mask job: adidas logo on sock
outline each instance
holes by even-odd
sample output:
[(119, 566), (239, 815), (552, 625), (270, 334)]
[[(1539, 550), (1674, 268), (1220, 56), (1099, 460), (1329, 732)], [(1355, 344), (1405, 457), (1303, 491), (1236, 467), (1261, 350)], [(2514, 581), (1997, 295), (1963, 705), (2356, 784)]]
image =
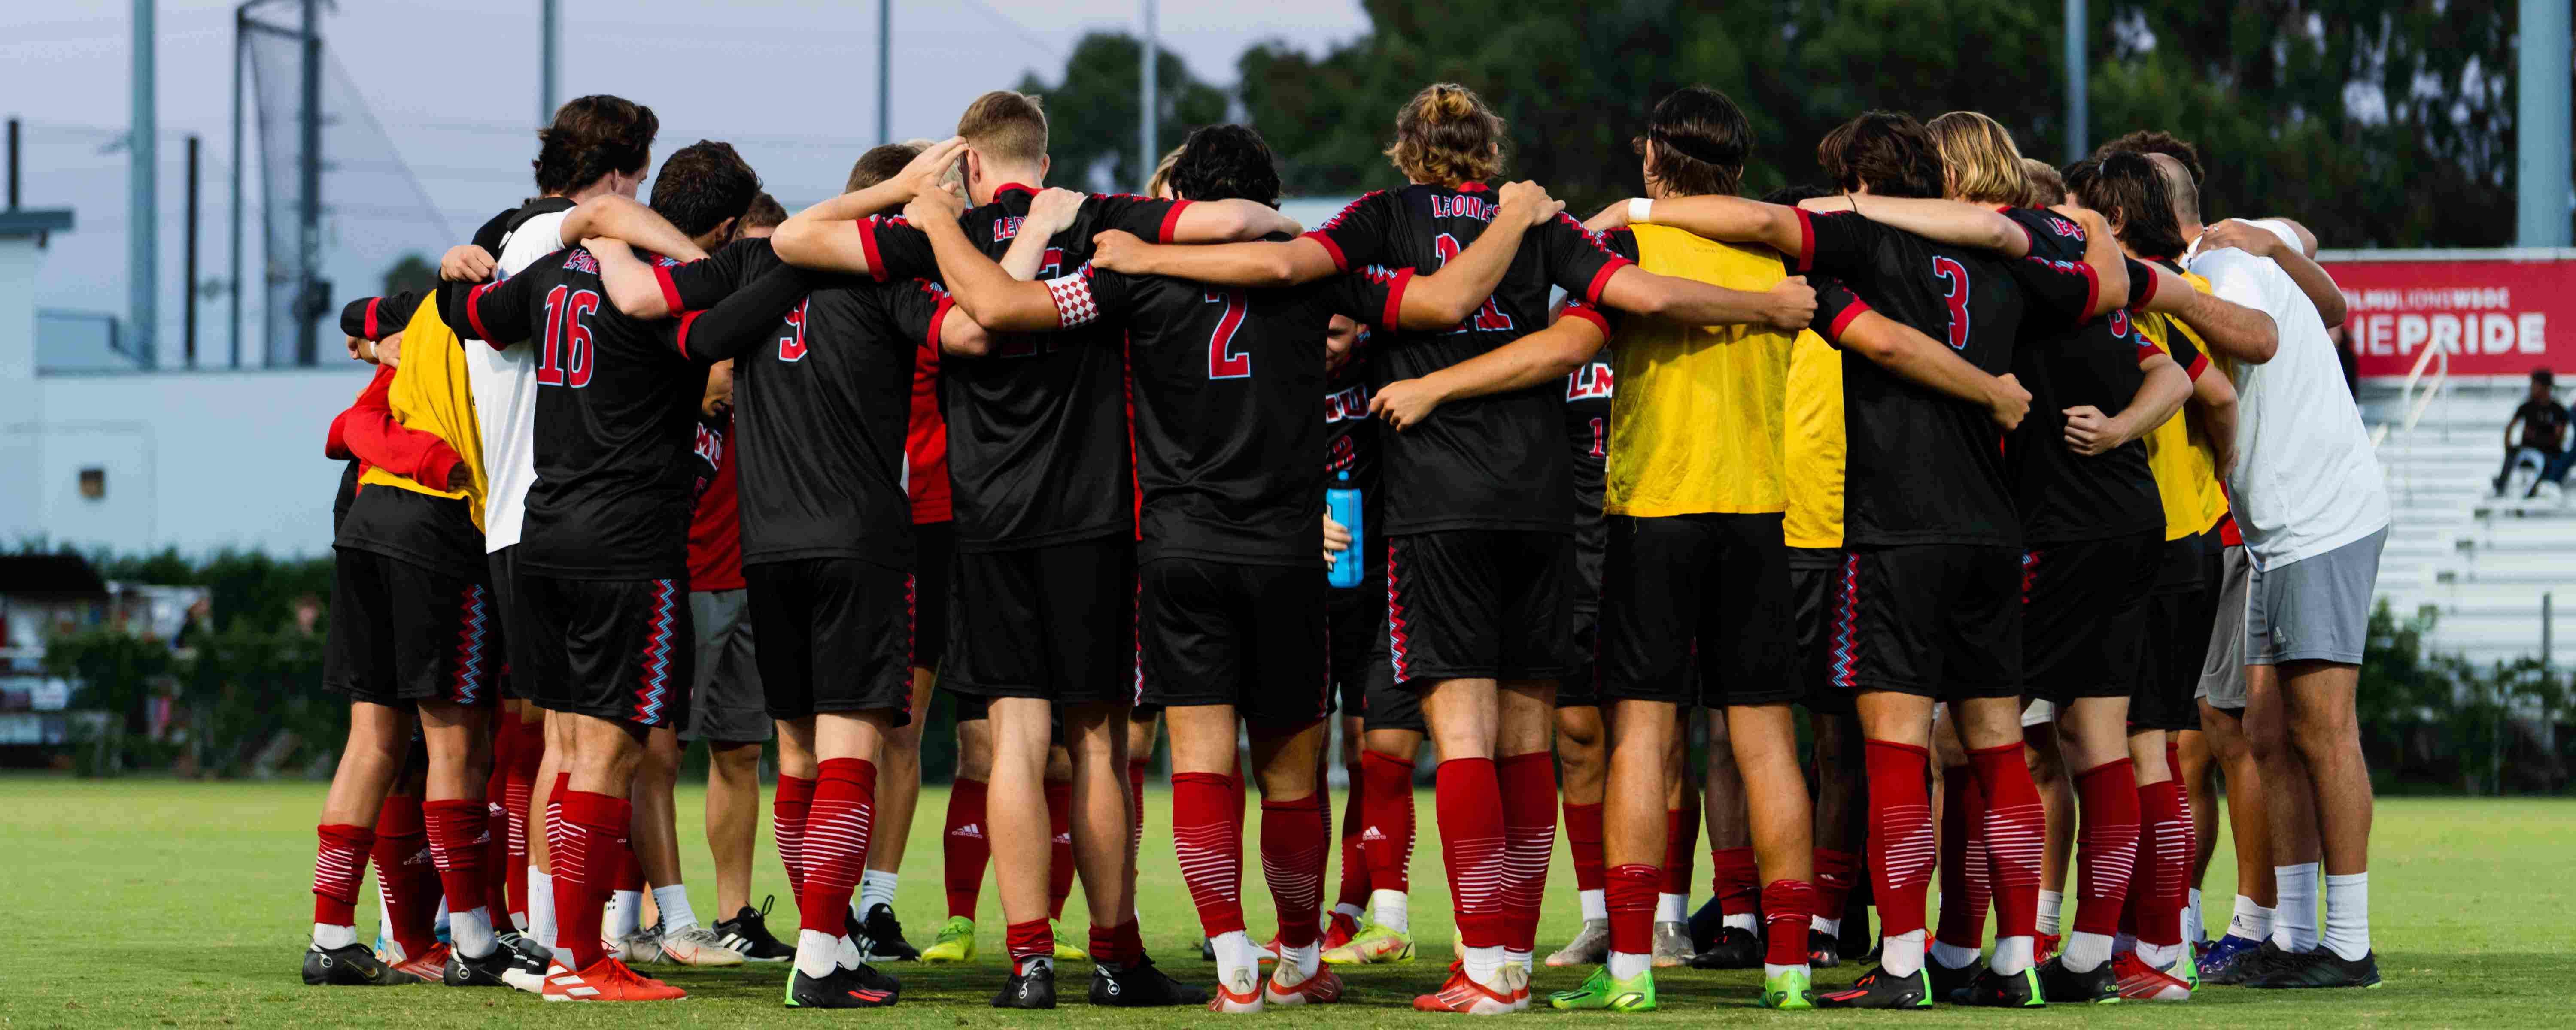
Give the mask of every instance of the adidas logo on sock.
[(949, 836), (976, 839), (982, 839), (984, 835), (978, 824), (971, 823), (949, 831)]
[(1052, 839), (1052, 843), (1063, 844), (1070, 844), (1070, 836), (1069, 831), (1055, 835)]
[(1372, 825), (1365, 828), (1362, 834), (1362, 841), (1367, 842), (1385, 842), (1388, 838), (1376, 826)]

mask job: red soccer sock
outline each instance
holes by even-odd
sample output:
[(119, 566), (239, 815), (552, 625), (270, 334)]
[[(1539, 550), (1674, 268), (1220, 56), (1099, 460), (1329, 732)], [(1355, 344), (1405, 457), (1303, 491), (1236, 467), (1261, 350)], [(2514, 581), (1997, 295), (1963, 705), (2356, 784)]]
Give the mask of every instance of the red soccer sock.
[[(1361, 765), (1345, 766), (1347, 783), (1338, 838), (1341, 875), (1335, 901), (1335, 908), (1346, 906), (1366, 910), (1371, 887), (1369, 868), (1362, 845), (1364, 822), (1364, 779)], [(1325, 792), (1318, 790), (1319, 798)]]
[(315, 903), (313, 921), (318, 924), (333, 926), (354, 926), (354, 910), (369, 855), (375, 843), (376, 832), (370, 827), (341, 824), (322, 824), (317, 826), (317, 846), (313, 889)]
[(568, 772), (559, 772), (545, 797), (543, 808), (543, 831), (549, 844), (548, 872), (553, 865), (552, 848), (561, 826), (563, 800), (570, 793)]
[(805, 884), (800, 896), (800, 928), (842, 937), (847, 932), (849, 901), (864, 871), (874, 813), (873, 805), (877, 771), (873, 763), (855, 757), (822, 760), (804, 831)]
[(1435, 799), (1444, 863), (1452, 893), (1458, 938), (1465, 948), (1503, 947), (1508, 929), (1504, 921), (1506, 832), (1502, 811), (1502, 797), (1494, 761), (1488, 758), (1457, 758), (1442, 762), (1436, 772)]
[[(508, 824), (508, 848), (505, 890), (511, 912), (523, 918), (528, 910), (528, 888), (527, 872), (532, 827), (530, 806), (536, 778), (545, 751), (542, 722), (522, 723), (504, 717), (517, 741), (501, 794)], [(543, 833), (543, 826), (536, 826), (534, 832)]]
[(773, 797), (773, 837), (789, 883), (791, 895), (797, 898), (800, 905), (807, 872), (805, 853), (806, 828), (809, 822), (811, 803), (817, 788), (817, 780), (780, 774)]
[(2134, 933), (2143, 945), (2172, 946), (2182, 942), (2182, 913), (2185, 908), (2192, 857), (2190, 845), (2191, 824), (2184, 810), (2185, 801), (2181, 783), (2170, 780), (2138, 788), (2141, 827), (2137, 864), (2146, 881), (2131, 888), (2136, 916)]
[(642, 893), (645, 889), (645, 882), (639, 858), (633, 846), (631, 830), (628, 842), (621, 852), (620, 861), (613, 884), (614, 891), (624, 893)]
[(1071, 783), (1049, 781), (1044, 784), (1044, 795), (1048, 809), (1052, 846), (1049, 871), (1050, 919), (1061, 919), (1064, 906), (1069, 896), (1076, 871), (1070, 834), (1071, 806)]
[(1631, 863), (1606, 870), (1605, 902), (1607, 907), (1610, 947), (1613, 952), (1650, 956), (1653, 951), (1653, 918), (1662, 882), (1662, 871), (1652, 866)]
[(1409, 863), (1415, 840), (1415, 805), (1412, 763), (1373, 751), (1364, 751), (1362, 758), (1364, 777), (1364, 814), (1367, 828), (1363, 830), (1363, 849), (1369, 862), (1372, 890), (1409, 892)]
[(1815, 895), (1814, 912), (1829, 920), (1842, 918), (1855, 885), (1857, 870), (1861, 869), (1860, 856), (1855, 853), (1818, 848), (1813, 851), (1815, 878), (1813, 885)]
[[(1178, 772), (1172, 776), (1174, 842), (1177, 860), (1201, 919), (1204, 936), (1211, 937), (1245, 929), (1240, 899), (1241, 877), (1241, 836), (1232, 807), (1238, 794), (1232, 776), (1206, 772)], [(1264, 804), (1265, 863), (1267, 859), (1269, 806)]]
[(385, 902), (386, 931), (409, 957), (420, 957), (435, 945), (434, 921), (441, 890), (435, 866), (431, 861), (419, 795), (388, 795), (378, 815), (375, 840), (370, 855)]
[(489, 908), (484, 862), (486, 857), (488, 811), (480, 799), (448, 799), (427, 802), (423, 807), (430, 851), (451, 913)]
[(1562, 807), (1568, 849), (1578, 891), (1605, 890), (1603, 807), (1600, 803), (1582, 804), (1567, 802)]
[(1865, 741), (1868, 793), (1871, 811), (1868, 840), (1871, 887), (1884, 937), (1898, 937), (1924, 929), (1924, 903), (1936, 854), (1930, 801), (1925, 781), (1929, 770), (1928, 752), (1923, 747), (1874, 739)]
[(1945, 768), (1942, 780), (1943, 802), (1940, 818), (1938, 882), (1940, 886), (1936, 940), (1973, 951), (1982, 948), (1991, 894), (1991, 863), (1987, 855), (1983, 831), (1984, 796), (1969, 766)]
[(577, 971), (595, 965), (605, 954), (601, 940), (603, 908), (607, 900), (609, 877), (615, 874), (609, 863), (620, 861), (632, 821), (632, 805), (627, 799), (593, 792), (566, 791), (561, 802), (560, 830), (552, 842), (556, 863), (554, 882), (559, 948), (567, 954), (566, 964)]
[(1015, 974), (1026, 971), (1027, 963), (1033, 960), (1053, 960), (1054, 946), (1051, 923), (1047, 920), (1032, 920), (1025, 922), (1008, 924), (1006, 930), (1006, 948)]
[(948, 916), (975, 918), (981, 887), (991, 848), (986, 826), (987, 785), (984, 781), (959, 778), (952, 783), (943, 835), (944, 884), (948, 901)]
[(1282, 802), (1265, 801), (1262, 805), (1259, 844), (1264, 873), (1278, 918), (1277, 940), (1284, 948), (1304, 947), (1315, 943), (1323, 898), (1322, 884), (1326, 834), (1322, 813), (1311, 799), (1303, 798)]
[(1552, 752), (1539, 751), (1506, 757), (1495, 763), (1505, 837), (1504, 878), (1500, 894), (1506, 951), (1532, 952), (1545, 898), (1548, 869), (1555, 848), (1557, 795)]
[(1712, 890), (1720, 906), (1721, 914), (1727, 916), (1753, 915), (1757, 910), (1761, 888), (1753, 849), (1749, 847), (1712, 849)]
[(484, 896), (496, 929), (506, 930), (507, 874), (509, 867), (510, 830), (507, 803), (508, 776), (512, 750), (518, 745), (514, 720), (503, 714), (494, 718), (493, 761), (486, 783), (482, 811), (484, 823), (480, 833), (485, 851), (481, 865), (485, 880)]
[(2075, 780), (2079, 802), (2078, 905), (2072, 931), (2110, 936), (2118, 932), (2121, 913), (2139, 851), (2140, 800), (2130, 759), (2118, 759), (2078, 773)]
[(2022, 744), (2017, 740), (1999, 747), (1969, 751), (1972, 770), (1987, 801), (1982, 827), (1991, 875), (1998, 937), (2035, 937), (2042, 856), (2045, 845), (2045, 814), (2025, 759)]
[(1815, 893), (1810, 882), (1784, 879), (1772, 881), (1761, 890), (1761, 906), (1765, 923), (1766, 963), (1774, 965), (1799, 965), (1808, 962), (1806, 946), (1809, 921), (1814, 911)]
[(1701, 813), (1698, 806), (1691, 805), (1667, 810), (1667, 840), (1663, 868), (1665, 879), (1663, 893), (1687, 896), (1691, 889), (1701, 824)]

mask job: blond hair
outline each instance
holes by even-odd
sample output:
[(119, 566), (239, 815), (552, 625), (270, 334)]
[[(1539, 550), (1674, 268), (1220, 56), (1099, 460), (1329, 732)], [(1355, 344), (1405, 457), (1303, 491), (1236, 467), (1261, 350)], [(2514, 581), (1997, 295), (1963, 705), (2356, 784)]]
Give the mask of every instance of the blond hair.
[(1395, 140), (1382, 152), (1412, 181), (1442, 187), (1454, 187), (1466, 181), (1486, 181), (1500, 172), (1504, 123), (1471, 89), (1454, 83), (1435, 83), (1422, 89), (1398, 111)]
[(961, 116), (956, 132), (972, 148), (990, 159), (1033, 164), (1044, 158), (1048, 145), (1048, 123), (1039, 96), (998, 89), (984, 94), (971, 103)]
[(2032, 192), (2022, 159), (2008, 131), (1988, 116), (1973, 111), (1953, 111), (1935, 118), (1925, 126), (1943, 162), (1950, 193), (1961, 200), (1990, 204), (2022, 204)]
[(2053, 207), (2064, 203), (2067, 190), (2061, 173), (2053, 166), (2039, 159), (2024, 157), (2022, 162), (2029, 186), (2029, 192), (2021, 206), (2036, 207)]
[(1175, 146), (1161, 157), (1149, 179), (1145, 192), (1148, 197), (1165, 197), (1173, 169), (1185, 146)]

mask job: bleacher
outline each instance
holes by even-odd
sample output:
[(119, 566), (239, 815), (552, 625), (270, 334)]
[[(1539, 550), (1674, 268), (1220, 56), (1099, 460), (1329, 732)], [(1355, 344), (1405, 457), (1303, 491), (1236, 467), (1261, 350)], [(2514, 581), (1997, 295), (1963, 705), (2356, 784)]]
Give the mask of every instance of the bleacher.
[[(2378, 453), (2387, 475), (2394, 522), (2376, 589), (2402, 618), (2429, 604), (2439, 615), (2426, 650), (2460, 655), (2479, 666), (2542, 654), (2545, 636), (2552, 667), (2563, 669), (2576, 660), (2576, 511), (2548, 486), (2537, 500), (2521, 500), (2528, 473), (2501, 499), (2490, 485), (2502, 458), (2503, 426), (2528, 387), (2518, 379), (2492, 382), (2452, 381), (2437, 385), (2412, 429), (2404, 427), (2409, 407), (2398, 386), (2364, 386), (2364, 417), (2374, 428), (2389, 427)], [(2549, 597), (2553, 626), (2543, 634), (2544, 597)]]

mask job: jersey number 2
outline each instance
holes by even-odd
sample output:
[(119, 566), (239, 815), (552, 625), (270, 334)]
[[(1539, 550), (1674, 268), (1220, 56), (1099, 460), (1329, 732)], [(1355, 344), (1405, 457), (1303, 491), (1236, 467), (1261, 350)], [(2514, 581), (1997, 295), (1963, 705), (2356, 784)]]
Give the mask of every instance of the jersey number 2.
[(587, 316), (598, 308), (601, 299), (597, 293), (589, 290), (571, 291), (568, 286), (557, 285), (546, 295), (547, 329), (541, 345), (537, 378), (538, 384), (582, 388), (590, 382), (594, 368), (593, 336), (586, 323)]
[(1970, 285), (1968, 273), (1961, 263), (1950, 257), (1936, 255), (1933, 260), (1933, 275), (1947, 281), (1946, 303), (1949, 311), (1948, 332), (1948, 343), (1956, 350), (1964, 351), (1969, 337), (1970, 323), (1968, 304)]
[(1246, 294), (1241, 290), (1207, 291), (1204, 295), (1204, 303), (1222, 303), (1226, 307), (1210, 338), (1208, 354), (1208, 374), (1210, 379), (1249, 378), (1253, 372), (1250, 354), (1234, 352), (1234, 339), (1245, 321), (1247, 304)]
[[(1513, 328), (1514, 322), (1509, 316), (1502, 313), (1490, 295), (1471, 317), (1468, 323), (1451, 332), (1462, 332), (1470, 329), (1490, 331), (1506, 331)], [(1441, 233), (1434, 239), (1434, 248), (1443, 266), (1458, 256), (1464, 248), (1452, 234)]]

